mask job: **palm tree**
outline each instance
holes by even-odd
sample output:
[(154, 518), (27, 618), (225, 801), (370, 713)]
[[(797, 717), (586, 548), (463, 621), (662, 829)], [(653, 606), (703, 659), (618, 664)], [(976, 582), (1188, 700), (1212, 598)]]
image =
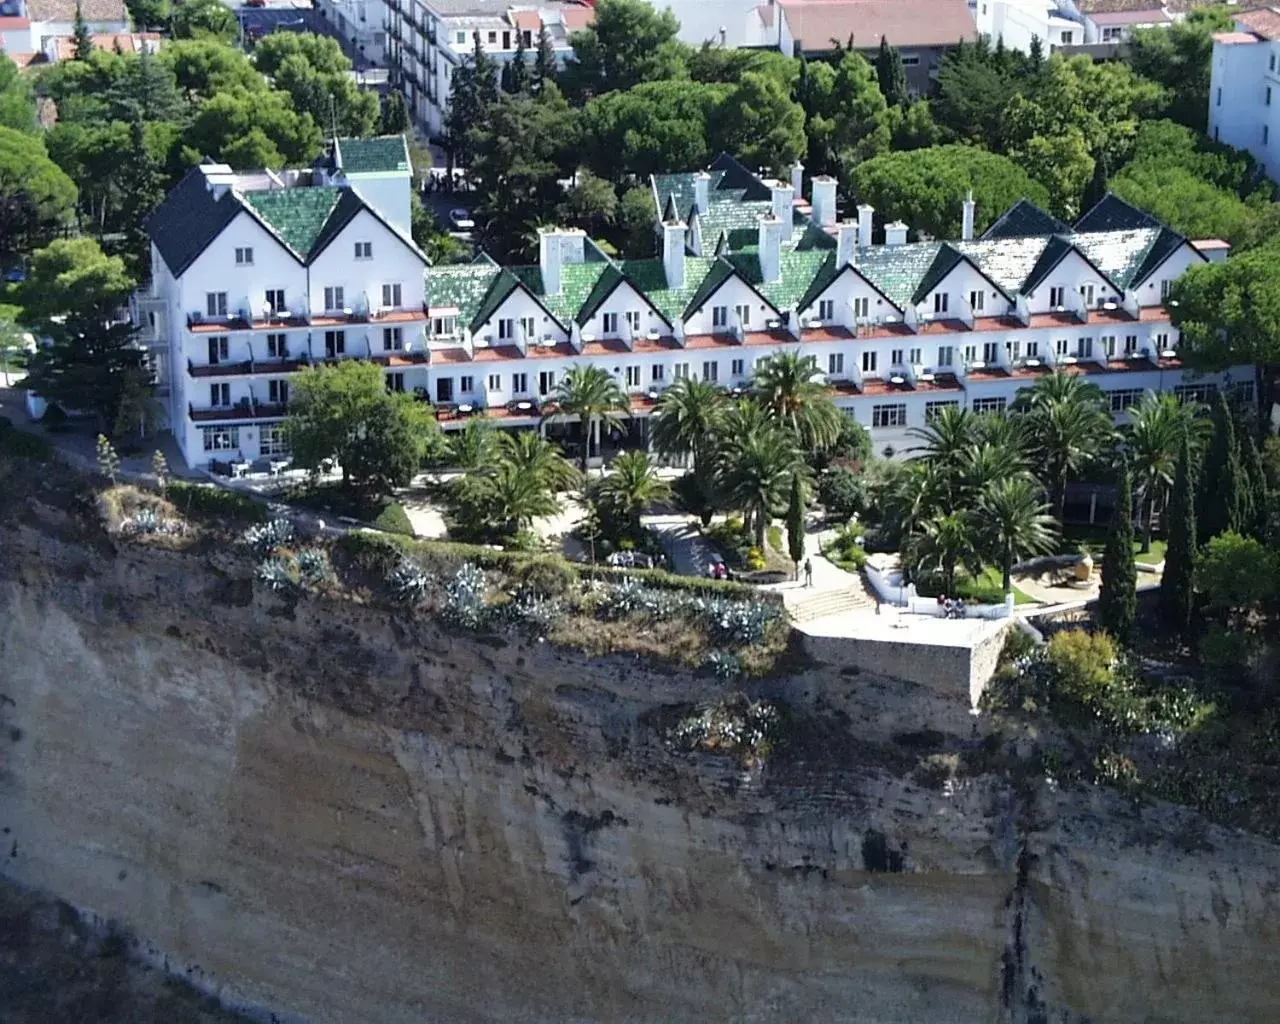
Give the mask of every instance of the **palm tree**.
[(489, 423), (480, 419), (470, 419), (463, 430), (453, 434), (448, 445), (448, 452), (451, 462), (457, 467), (466, 471), (481, 470), (491, 465), (496, 454), (497, 442), (497, 433)]
[(780, 424), (791, 430), (806, 450), (827, 448), (836, 442), (840, 434), (842, 414), (831, 401), (826, 381), (814, 357), (790, 349), (773, 354), (761, 361), (756, 370), (753, 382), (754, 397)]
[(989, 486), (978, 507), (982, 525), (982, 540), (985, 552), (1002, 568), (1002, 587), (1005, 594), (1011, 593), (1011, 575), (1013, 564), (1028, 557), (1052, 551), (1058, 532), (1057, 523), (1049, 513), (1039, 485), (1026, 475), (1022, 474), (994, 482)]
[(976, 416), (959, 405), (944, 407), (922, 427), (912, 427), (907, 434), (922, 442), (919, 446), (910, 450), (926, 461), (949, 464), (976, 442)]
[(645, 451), (622, 452), (611, 464), (609, 474), (599, 482), (597, 493), (601, 501), (608, 503), (616, 515), (627, 522), (632, 533), (639, 530), (641, 514), (654, 503), (669, 496), (671, 491), (670, 486), (657, 475), (657, 469)]
[(951, 512), (935, 516), (924, 523), (922, 531), (910, 546), (911, 559), (917, 572), (938, 573), (942, 576), (943, 591), (946, 596), (954, 596), (956, 592), (956, 576), (959, 568), (963, 567), (976, 576), (982, 569), (977, 543), (977, 531), (971, 517), (961, 512)]
[(1067, 482), (1108, 449), (1115, 435), (1113, 420), (1100, 390), (1096, 385), (1075, 376), (1055, 372), (1038, 379), (1034, 385), (1019, 394), (1015, 407), (1025, 412), (1025, 430), (1031, 452), (1035, 457), (1051, 494), (1054, 512), (1061, 520), (1064, 508)]
[(543, 437), (533, 429), (501, 434), (497, 446), (498, 459), (510, 465), (520, 472), (540, 482), (550, 491), (565, 491), (576, 485), (579, 479), (579, 472), (563, 455), (557, 445)]
[(1139, 498), (1143, 528), (1142, 552), (1149, 552), (1156, 510), (1166, 505), (1184, 441), (1190, 443), (1193, 455), (1200, 451), (1212, 430), (1212, 421), (1201, 414), (1204, 407), (1192, 402), (1182, 403), (1173, 395), (1147, 391), (1137, 405), (1127, 409), (1131, 421), (1123, 431), (1124, 446)]
[(712, 382), (685, 377), (675, 381), (659, 398), (651, 419), (653, 445), (660, 454), (671, 456), (692, 454), (694, 473), (700, 469), (715, 429), (728, 404), (724, 392)]
[(950, 470), (938, 463), (922, 461), (908, 462), (892, 481), (884, 502), (887, 519), (896, 524), (900, 537), (900, 547), (906, 548), (923, 523), (951, 506), (952, 479)]
[(1056, 370), (1051, 373), (1040, 376), (1031, 386), (1019, 390), (1013, 406), (1014, 411), (1031, 412), (1041, 407), (1058, 402), (1086, 401), (1101, 405), (1104, 399), (1102, 391), (1096, 384), (1079, 375)]
[(973, 445), (959, 453), (954, 462), (954, 471), (958, 476), (958, 483), (953, 496), (967, 507), (972, 507), (997, 481), (1028, 476), (1028, 471), (1020, 454), (1011, 454), (1007, 449), (984, 442), (978, 445)]
[(528, 528), (535, 518), (554, 515), (560, 511), (560, 506), (551, 490), (540, 480), (508, 461), (501, 460), (482, 476), (472, 478), (471, 486), (477, 487), (487, 510), (486, 518), (503, 532), (512, 533)]
[(557, 384), (553, 398), (556, 407), (546, 418), (577, 418), (583, 426), (582, 472), (586, 473), (594, 442), (597, 449), (600, 441), (600, 425), (602, 421), (613, 425), (630, 414), (630, 402), (614, 377), (601, 367), (590, 365), (578, 364), (569, 369)]
[(975, 443), (988, 445), (1009, 452), (1011, 456), (1025, 462), (1028, 443), (1023, 418), (991, 413), (974, 415), (973, 422)]
[(794, 475), (808, 473), (794, 435), (772, 423), (755, 426), (749, 433), (732, 437), (733, 442), (717, 449), (715, 470), (716, 488), (725, 506), (741, 510), (746, 521), (753, 526), (757, 547), (764, 549), (767, 526), (775, 514), (785, 508)]

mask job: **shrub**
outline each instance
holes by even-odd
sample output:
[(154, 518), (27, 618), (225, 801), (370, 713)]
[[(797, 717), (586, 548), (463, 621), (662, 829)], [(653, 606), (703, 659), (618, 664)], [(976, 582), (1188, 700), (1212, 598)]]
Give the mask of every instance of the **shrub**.
[(1034, 637), (1022, 629), (1016, 627), (1009, 628), (1006, 632), (999, 660), (1000, 665), (1011, 665), (1028, 657), (1039, 648)]
[(396, 597), (406, 603), (415, 603), (425, 597), (431, 586), (431, 579), (421, 568), (407, 560), (401, 560), (389, 574), (387, 581)]
[(1091, 633), (1079, 629), (1059, 632), (1050, 640), (1047, 650), (1047, 659), (1056, 676), (1057, 688), (1065, 695), (1084, 704), (1089, 704), (1101, 698), (1114, 680), (1117, 662), (1117, 650), (1113, 641), (1104, 633)]
[(475, 629), (483, 625), (487, 617), (485, 598), (487, 583), (484, 571), (472, 563), (465, 563), (446, 586), (442, 611), (446, 619), (468, 628)]
[(758, 572), (764, 570), (767, 565), (763, 551), (758, 547), (751, 547), (746, 554), (745, 565), (748, 570), (754, 572)]
[(335, 577), (328, 554), (323, 549), (315, 548), (308, 548), (299, 553), (297, 559), (300, 575), (303, 582), (311, 586), (320, 586), (333, 581)]
[(731, 652), (715, 650), (708, 652), (703, 663), (718, 678), (727, 680), (735, 678), (742, 673), (742, 667), (740, 659)]
[(516, 566), (514, 576), (521, 594), (533, 594), (551, 597), (563, 595), (578, 584), (578, 573), (563, 559), (543, 557), (533, 559)]
[(271, 590), (277, 592), (288, 592), (294, 588), (295, 582), (290, 573), (286, 564), (278, 558), (269, 558), (258, 566), (256, 572), (256, 578)]
[(165, 494), (183, 516), (190, 519), (205, 519), (252, 523), (265, 523), (269, 518), (269, 510), (265, 504), (249, 496), (208, 484), (196, 484), (177, 481), (170, 483)]
[(45, 438), (14, 428), (0, 429), (0, 453), (8, 456), (42, 462), (51, 460), (55, 453), (55, 446)]
[(745, 759), (756, 759), (766, 757), (783, 731), (783, 707), (770, 701), (751, 701), (741, 694), (737, 694), (717, 704), (699, 710), (680, 720), (667, 734), (667, 742), (679, 749), (708, 751), (732, 755)]
[(280, 548), (289, 544), (294, 538), (293, 525), (287, 520), (278, 517), (267, 523), (250, 527), (242, 537), (258, 559), (264, 559), (273, 554)]
[(503, 547), (507, 550), (521, 552), (534, 552), (540, 549), (541, 541), (535, 532), (526, 529), (520, 530), (503, 540)]
[(867, 487), (863, 477), (844, 467), (836, 467), (822, 472), (818, 482), (818, 500), (825, 509), (828, 521), (844, 521), (861, 514), (865, 511), (867, 500)]
[(417, 535), (404, 507), (399, 502), (389, 502), (376, 517), (373, 523), (375, 527), (386, 532), (412, 537)]

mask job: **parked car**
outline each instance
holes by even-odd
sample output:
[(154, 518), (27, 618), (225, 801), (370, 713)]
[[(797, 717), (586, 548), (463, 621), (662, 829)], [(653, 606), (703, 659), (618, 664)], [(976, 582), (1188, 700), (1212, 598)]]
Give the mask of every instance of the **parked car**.
[(267, 0), (245, 0), (245, 6), (255, 8), (262, 8), (267, 6)]
[(26, 272), (20, 267), (14, 267), (3, 272), (3, 280), (7, 283), (20, 283), (26, 280)]
[(449, 220), (455, 230), (462, 231), (469, 231), (475, 229), (475, 224), (467, 210), (463, 208), (456, 208), (449, 211)]

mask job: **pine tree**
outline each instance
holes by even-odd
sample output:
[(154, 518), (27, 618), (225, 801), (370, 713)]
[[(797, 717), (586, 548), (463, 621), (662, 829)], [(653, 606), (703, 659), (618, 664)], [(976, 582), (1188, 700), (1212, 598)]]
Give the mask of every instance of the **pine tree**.
[(888, 107), (906, 107), (910, 101), (906, 75), (900, 52), (888, 44), (887, 37), (882, 36), (878, 55), (876, 61), (876, 71), (880, 89)]
[(1164, 571), (1160, 589), (1161, 616), (1166, 629), (1175, 636), (1185, 636), (1190, 629), (1194, 598), (1194, 565), (1197, 548), (1197, 523), (1194, 499), (1194, 466), (1189, 440), (1185, 439), (1176, 472), (1166, 522), (1167, 545)]
[(95, 48), (89, 30), (82, 13), (81, 6), (77, 2), (73, 29), (74, 49), (74, 59), (80, 61), (88, 60)]
[(1241, 447), (1241, 461), (1243, 473), (1247, 480), (1248, 504), (1249, 514), (1244, 526), (1245, 533), (1264, 543), (1269, 531), (1268, 520), (1271, 502), (1265, 467), (1253, 433), (1246, 430)]
[(1042, 39), (1037, 35), (1033, 35), (1030, 45), (1027, 60), (1027, 70), (1031, 76), (1038, 76), (1044, 67), (1044, 51)]
[(96, 451), (98, 464), (101, 474), (109, 478), (114, 487), (120, 468), (120, 459), (114, 447), (105, 435), (99, 434), (97, 438)]
[(540, 27), (537, 48), (533, 65), (533, 73), (532, 84), (534, 93), (540, 93), (544, 83), (555, 78), (556, 66), (556, 57), (549, 32), (545, 24)]
[(446, 121), (446, 146), (452, 158), (463, 165), (470, 165), (474, 147), (469, 142), (469, 133), (485, 124), (489, 107), (494, 102), (497, 92), (497, 68), (495, 62), (483, 49), (477, 32), (471, 62), (465, 62), (454, 71), (449, 111)]
[(509, 70), (509, 87), (507, 91), (513, 94), (521, 94), (530, 92), (530, 70), (528, 65), (523, 32), (517, 31), (517, 45), (512, 59), (508, 66)]
[(797, 567), (804, 556), (805, 540), (805, 506), (802, 485), (799, 474), (793, 475), (786, 525), (789, 555)]
[(1244, 498), (1238, 446), (1235, 434), (1233, 417), (1225, 395), (1220, 393), (1218, 403), (1214, 411), (1214, 435), (1204, 464), (1199, 495), (1198, 518), (1198, 535), (1203, 542), (1230, 530), (1241, 532), (1241, 515)]
[(1116, 640), (1126, 644), (1131, 640), (1136, 612), (1136, 569), (1133, 550), (1134, 538), (1132, 515), (1132, 489), (1129, 471), (1126, 467), (1121, 473), (1117, 486), (1118, 491), (1107, 539), (1101, 575), (1101, 586), (1098, 604), (1098, 623)]

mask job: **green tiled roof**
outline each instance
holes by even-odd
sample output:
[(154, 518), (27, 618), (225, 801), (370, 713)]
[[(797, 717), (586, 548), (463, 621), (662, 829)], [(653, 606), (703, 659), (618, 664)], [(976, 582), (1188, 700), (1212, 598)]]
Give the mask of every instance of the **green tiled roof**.
[(730, 268), (724, 261), (698, 257), (685, 257), (685, 285), (680, 288), (668, 288), (664, 265), (661, 259), (629, 260), (623, 264), (624, 273), (648, 298), (653, 305), (669, 322), (683, 318), (695, 299), (715, 286), (711, 282), (719, 283), (729, 275)]
[(330, 217), (342, 197), (342, 189), (334, 187), (317, 187), (245, 192), (244, 199), (299, 258), (305, 260), (320, 238)]
[(500, 268), (490, 260), (465, 264), (449, 265), (430, 268), (426, 276), (428, 305), (433, 308), (456, 307), (459, 311), (459, 323), (469, 325), (475, 323), (477, 314), (496, 280), (501, 274)]
[(347, 174), (399, 172), (408, 172), (412, 170), (405, 138), (401, 135), (360, 139), (337, 139), (337, 159), (342, 170)]
[(809, 291), (815, 279), (829, 258), (833, 264), (834, 260), (829, 252), (812, 250), (803, 252), (782, 252), (779, 258), (780, 279), (776, 282), (763, 282), (758, 253), (734, 254), (727, 258), (746, 282), (756, 288), (779, 313), (797, 305)]
[(942, 247), (940, 243), (928, 242), (893, 246), (877, 246), (859, 253), (858, 268), (876, 287), (901, 308), (913, 302), (919, 284), (929, 270)]
[(567, 264), (561, 267), (561, 289), (559, 294), (546, 294), (539, 266), (511, 268), (528, 290), (540, 300), (551, 314), (566, 327), (576, 318), (586, 320), (585, 316), (580, 317), (579, 312), (595, 290), (597, 283), (610, 266), (608, 262), (591, 261)]
[(1158, 241), (1163, 229), (1148, 227), (1139, 229), (1090, 232), (1075, 235), (1072, 240), (1091, 262), (1119, 288), (1127, 288), (1137, 280), (1136, 274), (1144, 264), (1147, 254)]

